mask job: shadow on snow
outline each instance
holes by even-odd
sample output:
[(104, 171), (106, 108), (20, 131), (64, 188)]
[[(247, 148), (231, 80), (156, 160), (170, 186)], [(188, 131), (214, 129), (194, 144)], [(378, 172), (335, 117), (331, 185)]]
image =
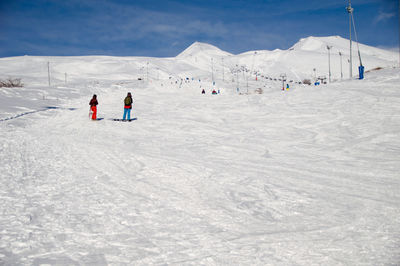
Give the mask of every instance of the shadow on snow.
[(47, 106), (42, 109), (31, 111), (19, 114), (12, 117), (4, 118), (5, 119), (0, 119), (0, 122), (8, 121), (11, 120), (27, 115), (40, 112), (46, 112), (44, 111), (59, 109), (64, 110), (68, 110), (73, 111), (77, 109), (78, 108), (67, 108), (52, 106)]

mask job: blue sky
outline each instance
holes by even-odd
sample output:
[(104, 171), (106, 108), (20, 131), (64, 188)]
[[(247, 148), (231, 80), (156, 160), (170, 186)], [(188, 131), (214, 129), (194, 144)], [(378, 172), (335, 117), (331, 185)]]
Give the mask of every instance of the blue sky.
[[(293, 45), (301, 38), (312, 36), (324, 36), (339, 35), (348, 39), (348, 15), (345, 10), (348, 0), (233, 0), (55, 0), (0, 0), (0, 57), (27, 55), (42, 55), (57, 56), (80, 55), (144, 56), (165, 57), (175, 56), (196, 41), (209, 43), (234, 54), (252, 50), (260, 50), (287, 49)], [(359, 42), (378, 47), (393, 48), (399, 47), (399, 13), (398, 0), (352, 0)]]

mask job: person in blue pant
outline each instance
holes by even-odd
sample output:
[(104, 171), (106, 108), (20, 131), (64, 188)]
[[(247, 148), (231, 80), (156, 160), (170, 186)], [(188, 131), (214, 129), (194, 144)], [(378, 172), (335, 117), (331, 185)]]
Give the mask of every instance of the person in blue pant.
[(127, 116), (128, 120), (131, 120), (130, 115), (132, 107), (132, 105), (133, 101), (132, 96), (130, 92), (129, 91), (124, 101), (124, 111), (123, 120), (127, 120), (126, 119)]

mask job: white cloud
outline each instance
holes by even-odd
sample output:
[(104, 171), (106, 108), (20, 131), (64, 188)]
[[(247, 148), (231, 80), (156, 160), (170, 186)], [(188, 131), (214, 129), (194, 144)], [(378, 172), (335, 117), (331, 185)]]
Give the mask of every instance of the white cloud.
[(380, 11), (378, 15), (375, 19), (374, 22), (377, 23), (387, 20), (393, 17), (395, 17), (396, 14), (394, 13), (387, 13)]

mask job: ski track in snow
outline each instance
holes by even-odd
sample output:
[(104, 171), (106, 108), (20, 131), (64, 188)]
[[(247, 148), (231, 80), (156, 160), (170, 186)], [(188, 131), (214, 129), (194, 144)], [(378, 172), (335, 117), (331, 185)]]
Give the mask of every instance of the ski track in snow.
[[(300, 87), (291, 91), (245, 96), (226, 94), (215, 96), (156, 89), (157, 84), (140, 88), (123, 85), (110, 88), (110, 82), (93, 86), (99, 91), (99, 117), (107, 118), (101, 121), (88, 121), (87, 106), (88, 98), (78, 98), (65, 104), (78, 109), (69, 111), (61, 109), (37, 113), (0, 123), (0, 207), (0, 264), (11, 265), (162, 265), (166, 264), (185, 265), (396, 265), (400, 260), (400, 200), (399, 191), (400, 139), (400, 92), (390, 79), (378, 78), (374, 82), (338, 83), (325, 87)], [(139, 117), (135, 122), (123, 123), (107, 120), (122, 116), (121, 102), (127, 91), (132, 91), (135, 99), (132, 117)]]

